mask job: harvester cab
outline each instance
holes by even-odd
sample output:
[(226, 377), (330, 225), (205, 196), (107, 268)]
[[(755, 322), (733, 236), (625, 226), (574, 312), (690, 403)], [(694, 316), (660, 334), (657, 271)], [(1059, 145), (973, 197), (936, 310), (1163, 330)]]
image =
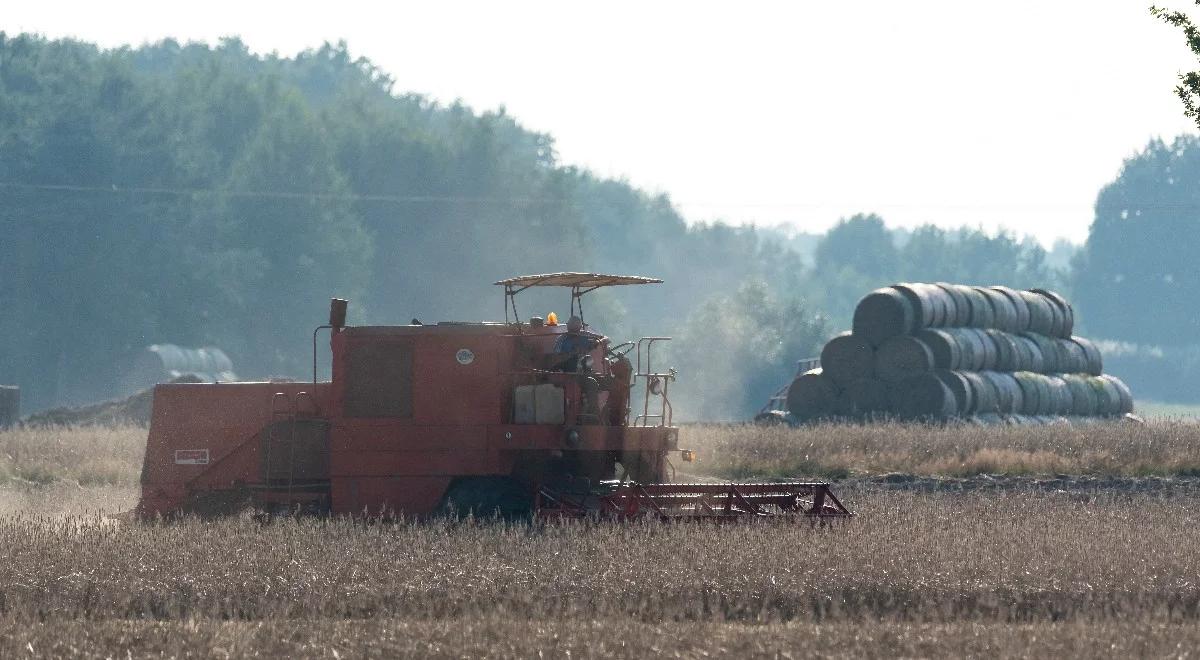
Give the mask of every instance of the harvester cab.
[[(602, 287), (659, 283), (652, 278), (581, 273), (557, 273), (510, 278), (495, 283), (504, 288), (504, 322), (446, 322), (392, 326), (346, 326), (346, 300), (332, 300), (329, 322), (313, 331), (313, 382), (168, 384), (156, 386), (138, 510), (143, 517), (182, 513), (217, 514), (243, 509), (344, 514), (425, 516), (445, 512), (569, 518), (586, 516), (739, 519), (777, 513), (824, 517), (850, 515), (824, 484), (670, 484), (675, 460), (690, 460), (692, 453), (679, 448), (669, 393), (676, 372), (657, 366), (655, 350), (667, 337), (648, 337), (617, 344), (585, 325), (583, 297)], [(570, 290), (570, 317), (565, 324), (554, 318), (520, 320), (517, 295), (532, 287), (562, 287)], [(330, 381), (317, 380), (318, 337), (328, 330), (331, 359)]]

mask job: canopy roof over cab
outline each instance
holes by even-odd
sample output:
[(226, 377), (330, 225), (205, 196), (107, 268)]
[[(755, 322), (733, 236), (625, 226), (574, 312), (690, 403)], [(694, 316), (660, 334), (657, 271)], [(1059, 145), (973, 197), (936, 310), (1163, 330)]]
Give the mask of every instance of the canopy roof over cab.
[(563, 272), (555, 273), (519, 276), (498, 281), (494, 284), (505, 286), (509, 288), (524, 288), (536, 286), (544, 286), (567, 287), (583, 289), (589, 289), (608, 286), (663, 283), (661, 279), (639, 276), (600, 274), (596, 273)]
[(573, 272), (563, 272), (544, 274), (519, 276), (498, 281), (494, 283), (505, 287), (505, 316), (508, 323), (510, 311), (514, 321), (519, 322), (520, 317), (517, 311), (515, 301), (517, 294), (531, 287), (563, 287), (571, 289), (571, 313), (583, 317), (582, 296), (601, 287), (614, 286), (663, 283), (661, 279), (639, 276)]

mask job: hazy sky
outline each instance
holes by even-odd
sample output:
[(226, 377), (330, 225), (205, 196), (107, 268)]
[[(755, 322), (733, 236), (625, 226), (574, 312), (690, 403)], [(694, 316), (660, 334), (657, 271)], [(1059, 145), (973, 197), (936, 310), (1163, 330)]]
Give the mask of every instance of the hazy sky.
[(460, 99), (480, 110), (503, 105), (527, 127), (555, 135), (561, 159), (672, 197), (691, 221), (722, 219), (817, 231), (856, 211), (876, 211), (892, 224), (976, 225), (1033, 234), (1044, 240), (1085, 237), (1096, 192), (1117, 174), (1122, 162), (1153, 137), (1193, 131), (1172, 91), (1179, 71), (1195, 67), (1180, 33), (1147, 15), (1148, 0), (764, 2), (458, 2), (278, 2), (248, 1), (64, 2), (9, 0), (0, 15), (0, 30), (79, 38), (109, 46), (163, 39), (216, 41), (220, 36), (239, 35), (254, 51), (287, 54), (340, 38), (396, 77), (398, 90), (423, 92), (441, 101)]

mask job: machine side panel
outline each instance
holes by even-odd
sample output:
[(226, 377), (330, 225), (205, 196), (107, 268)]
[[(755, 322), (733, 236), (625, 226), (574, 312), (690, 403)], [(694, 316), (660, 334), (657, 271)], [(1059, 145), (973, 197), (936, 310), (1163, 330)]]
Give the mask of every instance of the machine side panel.
[(332, 433), (331, 477), (422, 475), (450, 476), (494, 473), (488, 454), (486, 426), (443, 426), (371, 425), (348, 422), (335, 426)]
[(142, 474), (142, 508), (165, 513), (179, 508), (189, 489), (226, 486), (238, 481), (252, 483), (259, 480), (258, 433), (272, 421), (272, 401), (275, 393), (283, 393), (294, 400), (299, 392), (311, 393), (311, 399), (300, 397), (305, 403), (303, 413), (317, 414), (327, 406), (328, 383), (318, 384), (315, 391), (311, 383), (230, 383), (226, 384), (166, 384), (156, 386), (150, 427)]
[(502, 345), (512, 343), (512, 338), (494, 335), (431, 335), (419, 338), (415, 355), (414, 410), (414, 424), (426, 426), (448, 425), (461, 426), (496, 424), (507, 409), (508, 391), (500, 381), (499, 368)]

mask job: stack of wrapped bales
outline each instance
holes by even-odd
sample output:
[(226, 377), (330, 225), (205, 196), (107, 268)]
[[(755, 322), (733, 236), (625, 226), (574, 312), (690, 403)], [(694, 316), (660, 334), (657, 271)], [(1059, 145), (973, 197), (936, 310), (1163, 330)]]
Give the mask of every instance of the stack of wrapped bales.
[(865, 296), (856, 307), (852, 330), (831, 339), (821, 353), (821, 367), (798, 376), (788, 390), (788, 409), (797, 420), (888, 417), (919, 419), (969, 418), (985, 422), (1043, 422), (1051, 419), (1115, 417), (1133, 412), (1133, 399), (1126, 384), (1103, 372), (1102, 354), (1091, 341), (1073, 335), (1074, 310), (1057, 292), (1040, 289), (1021, 291), (1001, 286), (905, 283), (879, 289)]

